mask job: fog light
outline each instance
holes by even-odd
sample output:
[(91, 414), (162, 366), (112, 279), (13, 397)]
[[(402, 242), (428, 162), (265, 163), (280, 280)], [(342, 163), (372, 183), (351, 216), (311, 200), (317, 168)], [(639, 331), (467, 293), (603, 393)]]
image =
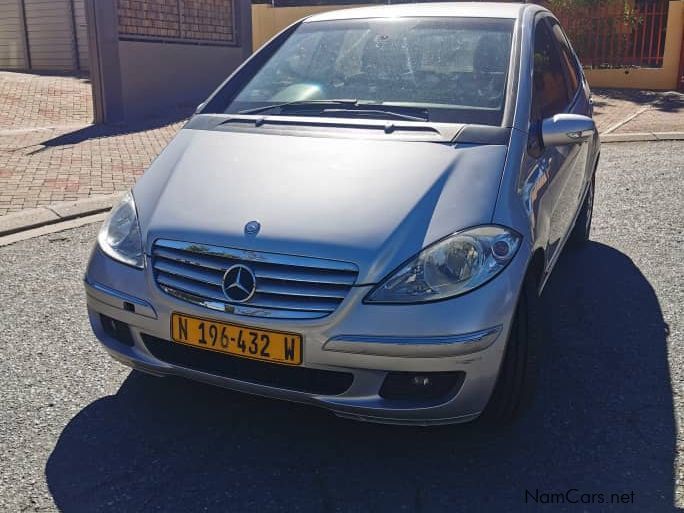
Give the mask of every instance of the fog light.
[(454, 396), (461, 386), (465, 376), (465, 372), (445, 372), (423, 373), (419, 374), (403, 372), (389, 372), (384, 381), (379, 394), (382, 398), (396, 400), (423, 400), (427, 401), (446, 400)]
[(430, 378), (426, 376), (414, 376), (412, 380), (412, 381), (415, 386), (421, 387), (430, 386), (431, 384)]
[(117, 340), (119, 342), (125, 345), (133, 347), (134, 343), (133, 337), (128, 325), (122, 322), (101, 314), (100, 317), (101, 323), (106, 334)]

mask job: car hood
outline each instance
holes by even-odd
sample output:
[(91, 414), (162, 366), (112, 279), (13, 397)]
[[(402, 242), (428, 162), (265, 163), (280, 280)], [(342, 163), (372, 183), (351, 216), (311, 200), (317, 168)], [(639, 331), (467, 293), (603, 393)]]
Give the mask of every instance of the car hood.
[[(314, 137), (183, 129), (167, 147), (138, 182), (134, 191), (146, 252), (150, 254), (154, 239), (163, 238), (252, 250), (324, 258), (352, 262), (359, 267), (358, 283), (376, 283), (388, 273), (427, 245), (455, 231), (491, 221), (506, 154), (506, 145), (466, 145), (329, 137)], [(262, 226), (257, 236), (245, 235), (245, 224), (257, 220)]]

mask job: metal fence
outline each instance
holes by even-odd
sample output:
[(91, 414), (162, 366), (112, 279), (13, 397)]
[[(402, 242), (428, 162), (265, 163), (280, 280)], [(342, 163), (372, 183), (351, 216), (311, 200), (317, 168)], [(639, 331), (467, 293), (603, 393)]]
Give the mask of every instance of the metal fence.
[(655, 68), (662, 67), (663, 61), (668, 10), (668, 0), (658, 0), (650, 2), (615, 2), (597, 5), (590, 8), (554, 9), (555, 13), (568, 34), (584, 66), (592, 68), (648, 67)]

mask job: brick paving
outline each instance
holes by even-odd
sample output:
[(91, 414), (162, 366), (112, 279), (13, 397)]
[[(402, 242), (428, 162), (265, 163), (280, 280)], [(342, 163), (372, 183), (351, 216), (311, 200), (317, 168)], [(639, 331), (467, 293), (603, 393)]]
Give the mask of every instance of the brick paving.
[(0, 71), (0, 130), (57, 126), (64, 125), (81, 125), (91, 123), (93, 116), (91, 96), (91, 85), (87, 77), (51, 75), (42, 75)]
[(91, 125), (92, 111), (90, 84), (82, 77), (32, 75), (21, 73), (0, 72), (0, 216), (25, 209), (127, 190), (182, 126), (182, 121), (151, 121), (144, 124), (108, 127)]
[[(98, 133), (92, 136), (87, 132), (91, 127), (83, 128), (88, 139), (75, 143), (68, 142), (74, 130), (51, 130), (26, 132), (16, 135), (0, 135), (0, 215), (34, 207), (127, 190), (132, 186), (137, 178), (180, 128), (180, 122), (153, 129), (114, 135)], [(66, 143), (53, 145), (49, 141), (61, 137), (67, 138)]]
[(593, 89), (592, 93), (594, 104), (594, 118), (599, 131), (603, 132), (623, 120), (653, 99), (652, 95), (627, 95), (622, 91), (617, 91), (605, 89)]
[[(177, 132), (183, 121), (157, 120), (135, 125), (117, 126), (91, 126), (92, 108), (89, 83), (86, 77), (37, 75), (24, 73), (0, 72), (0, 216), (25, 209), (127, 190)], [(615, 133), (684, 131), (684, 94), (596, 89), (594, 93), (596, 121), (600, 131), (604, 132), (644, 108), (649, 107), (638, 116), (617, 129)]]

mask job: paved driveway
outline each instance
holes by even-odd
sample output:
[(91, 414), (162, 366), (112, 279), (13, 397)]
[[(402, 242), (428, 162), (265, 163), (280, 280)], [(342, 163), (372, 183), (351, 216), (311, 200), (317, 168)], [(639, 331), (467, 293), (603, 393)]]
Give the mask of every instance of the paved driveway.
[(86, 77), (40, 75), (0, 71), (0, 193), (0, 216), (25, 209), (127, 190), (177, 132), (181, 125), (182, 114), (174, 113), (167, 119), (157, 119), (131, 124), (112, 126), (95, 126), (91, 124), (93, 115), (90, 84)]
[(65, 126), (82, 126), (92, 122), (93, 116), (91, 85), (87, 75), (54, 75), (0, 71), (0, 126), (0, 130), (13, 130)]
[[(593, 240), (584, 250), (567, 252), (561, 259), (546, 291), (550, 337), (538, 395), (530, 413), (511, 428), (487, 432), (475, 426), (420, 429), (362, 424), (336, 418), (318, 409), (257, 398), (174, 379), (163, 380), (134, 373), (107, 358), (88, 330), (80, 278), (97, 228), (93, 225), (0, 248), (0, 446), (0, 511), (127, 512), (158, 511), (310, 512), (603, 511), (666, 512), (682, 504), (682, 433), (684, 361), (682, 252), (684, 215), (684, 141), (606, 145), (599, 174)], [(541, 504), (549, 494), (574, 489), (581, 493), (634, 494), (633, 504)]]

